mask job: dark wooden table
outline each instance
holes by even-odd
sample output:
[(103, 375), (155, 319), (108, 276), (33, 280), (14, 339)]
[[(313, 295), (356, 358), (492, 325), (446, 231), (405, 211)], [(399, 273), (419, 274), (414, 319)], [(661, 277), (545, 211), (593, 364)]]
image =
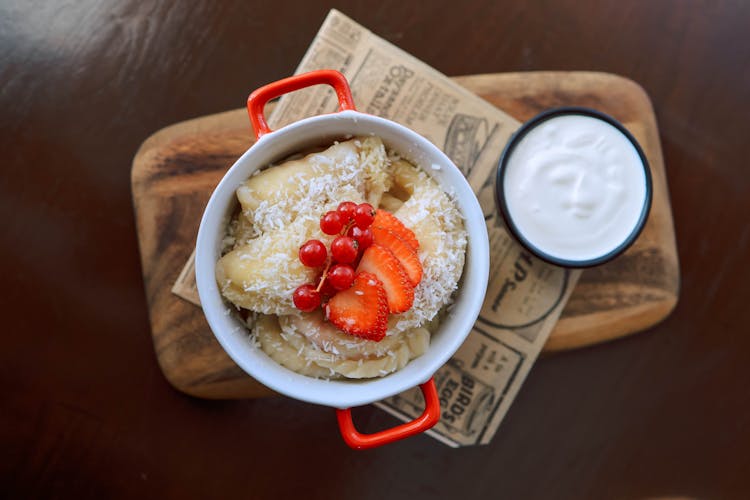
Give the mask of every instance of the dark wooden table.
[[(452, 450), (424, 436), (371, 452), (352, 452), (341, 443), (331, 410), (286, 399), (223, 402), (192, 399), (173, 390), (160, 373), (152, 347), (137, 248), (129, 182), (131, 160), (140, 142), (155, 130), (178, 121), (241, 106), (249, 90), (292, 73), (329, 8), (325, 2), (198, 1), (0, 1), (0, 217), (0, 300), (3, 322), (0, 356), (0, 439), (0, 496), (7, 498), (497, 498), (559, 498), (748, 497), (750, 464), (750, 139), (750, 4), (745, 2), (659, 1), (432, 2), (429, 6), (399, 1), (357, 2), (344, 12), (448, 75), (527, 70), (599, 70), (622, 74), (641, 83), (651, 96), (659, 120), (672, 199), (683, 280), (680, 301), (672, 317), (650, 332), (591, 348), (547, 357), (538, 362), (490, 446)], [(357, 419), (370, 431), (393, 423), (393, 418), (371, 407), (357, 411)]]

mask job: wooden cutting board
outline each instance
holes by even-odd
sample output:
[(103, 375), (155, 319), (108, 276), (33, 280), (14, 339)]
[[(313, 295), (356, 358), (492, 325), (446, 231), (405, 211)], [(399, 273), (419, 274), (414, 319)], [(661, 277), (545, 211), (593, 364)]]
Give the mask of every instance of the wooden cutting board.
[[(207, 398), (244, 398), (265, 396), (273, 393), (245, 374), (224, 352), (211, 333), (200, 308), (172, 294), (171, 289), (193, 249), (201, 214), (213, 188), (224, 173), (252, 143), (252, 134), (245, 109), (240, 109), (183, 122), (158, 131), (144, 142), (135, 156), (132, 169), (132, 186), (143, 272), (155, 350), (162, 370), (173, 387), (190, 395)], [(640, 142), (652, 169), (654, 194), (650, 217), (639, 239), (626, 253), (609, 263), (584, 272), (545, 347), (545, 351), (558, 351), (598, 343), (644, 330), (664, 319), (676, 305), (679, 287), (679, 271), (672, 217), (657, 126), (650, 100), (642, 88), (630, 80), (611, 74), (587, 72), (533, 72), (465, 76), (454, 79), (522, 122), (546, 108), (565, 105), (578, 105), (596, 108), (619, 119)]]

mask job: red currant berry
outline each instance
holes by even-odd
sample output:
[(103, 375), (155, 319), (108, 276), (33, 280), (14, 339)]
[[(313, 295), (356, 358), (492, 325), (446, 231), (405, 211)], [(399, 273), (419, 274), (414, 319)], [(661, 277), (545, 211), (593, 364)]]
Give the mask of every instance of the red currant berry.
[(345, 201), (340, 203), (336, 211), (342, 216), (342, 222), (345, 224), (352, 220), (357, 206), (356, 204), (350, 201)]
[(340, 214), (336, 211), (330, 211), (323, 215), (320, 221), (320, 227), (323, 233), (330, 235), (336, 235), (340, 233), (343, 227), (344, 223)]
[(347, 235), (350, 236), (356, 240), (358, 244), (358, 248), (360, 252), (363, 251), (370, 246), (373, 242), (373, 234), (371, 228), (361, 229), (355, 225), (348, 231)]
[(361, 229), (368, 228), (372, 223), (374, 219), (375, 215), (375, 211), (373, 207), (368, 203), (362, 203), (356, 207), (354, 215), (355, 225)]
[(330, 270), (328, 278), (332, 287), (339, 291), (349, 289), (353, 282), (355, 273), (353, 267), (347, 264), (336, 264)]
[(317, 308), (321, 302), (320, 294), (313, 285), (307, 284), (299, 286), (294, 292), (293, 299), (295, 307), (304, 312), (310, 312)]
[(319, 267), (325, 263), (327, 256), (327, 251), (325, 246), (320, 240), (308, 240), (299, 248), (299, 259), (306, 267)]
[(357, 243), (353, 238), (346, 236), (339, 236), (334, 239), (331, 245), (331, 253), (333, 258), (336, 262), (346, 264), (354, 262), (358, 254), (358, 247)]

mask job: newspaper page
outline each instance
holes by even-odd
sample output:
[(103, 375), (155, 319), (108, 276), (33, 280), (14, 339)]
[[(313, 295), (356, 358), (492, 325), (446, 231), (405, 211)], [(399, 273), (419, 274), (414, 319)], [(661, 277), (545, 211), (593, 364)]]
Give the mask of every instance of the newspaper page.
[[(464, 344), (448, 363), (435, 374), (441, 406), (441, 420), (428, 434), (446, 444), (455, 447), (489, 443), (547, 339), (581, 272), (552, 266), (533, 257), (511, 238), (502, 223), (494, 199), (495, 170), (503, 147), (520, 124), (516, 120), (417, 59), (377, 36), (336, 10), (332, 9), (296, 71), (301, 73), (319, 69), (338, 69), (348, 78), (358, 110), (401, 123), (427, 138), (445, 152), (462, 171), (477, 194), (486, 220), (491, 252), (490, 279), (484, 304), (477, 322)], [(325, 86), (317, 86), (283, 96), (268, 119), (273, 129), (306, 117), (336, 111), (338, 105), (334, 91)], [(375, 404), (402, 420), (411, 420), (420, 416), (425, 406), (420, 390), (416, 388)], [(189, 283), (191, 274), (188, 263), (173, 291), (196, 303), (197, 297)]]

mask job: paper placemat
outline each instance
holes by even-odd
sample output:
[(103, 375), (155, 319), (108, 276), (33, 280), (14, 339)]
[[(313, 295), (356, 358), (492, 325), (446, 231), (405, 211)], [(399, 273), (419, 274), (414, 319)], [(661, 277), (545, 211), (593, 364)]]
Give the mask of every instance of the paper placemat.
[[(485, 216), (491, 249), (490, 280), (484, 305), (472, 332), (457, 353), (435, 376), (441, 403), (441, 421), (427, 434), (453, 447), (489, 443), (548, 337), (580, 275), (580, 271), (563, 269), (536, 259), (511, 238), (503, 225), (494, 202), (495, 170), (500, 153), (510, 136), (520, 125), (517, 120), (453, 82), (449, 78), (374, 34), (336, 10), (332, 9), (296, 71), (302, 73), (318, 69), (338, 69), (348, 78), (359, 110), (393, 120), (415, 130), (442, 149), (462, 171), (477, 194)], [(268, 119), (273, 129), (306, 117), (336, 111), (338, 103), (334, 92), (328, 87), (318, 86), (283, 96)], [(421, 414), (425, 404), (418, 388), (374, 404), (403, 420), (412, 420)], [(191, 257), (173, 288), (174, 293), (194, 303), (198, 303)]]

